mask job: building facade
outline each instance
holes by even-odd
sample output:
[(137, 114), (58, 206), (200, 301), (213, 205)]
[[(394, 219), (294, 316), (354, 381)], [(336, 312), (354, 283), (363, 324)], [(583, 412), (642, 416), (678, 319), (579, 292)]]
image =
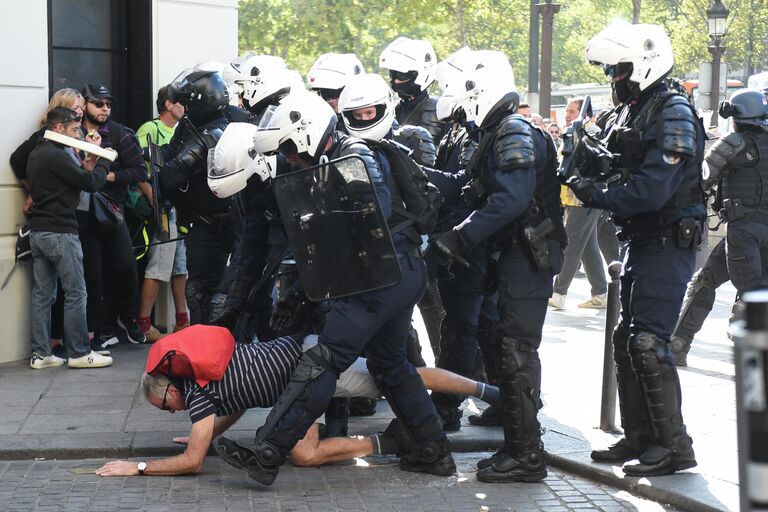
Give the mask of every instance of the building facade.
[[(0, 203), (4, 213), (0, 218), (0, 283), (14, 267), (15, 240), (19, 227), (25, 223), (22, 207), (26, 194), (11, 170), (7, 159), (17, 146), (38, 128), (51, 94), (64, 86), (79, 89), (86, 83), (101, 83), (107, 85), (115, 96), (112, 118), (134, 129), (156, 115), (154, 101), (157, 89), (171, 81), (181, 71), (203, 61), (229, 61), (238, 54), (237, 0), (27, 0), (23, 2), (4, 2), (0, 25), (0, 45), (3, 49), (4, 64), (0, 70), (0, 91), (5, 102), (6, 124), (0, 133)], [(31, 282), (31, 264), (23, 263), (18, 266), (0, 293), (0, 363), (29, 357), (29, 313)]]

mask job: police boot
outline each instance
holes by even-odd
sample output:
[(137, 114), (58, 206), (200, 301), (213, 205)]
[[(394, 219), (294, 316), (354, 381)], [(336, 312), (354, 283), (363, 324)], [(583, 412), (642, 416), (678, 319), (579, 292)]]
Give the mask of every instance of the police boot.
[(653, 444), (647, 447), (639, 458), (639, 465), (624, 465), (624, 473), (633, 476), (655, 476), (669, 474), (696, 466), (691, 437), (688, 436), (683, 422), (681, 410), (681, 392), (674, 360), (665, 341), (657, 335), (649, 332), (637, 332), (630, 337), (629, 347), (632, 363), (642, 387), (647, 409), (653, 428), (655, 440)]
[(436, 405), (436, 410), (442, 423), (442, 427), (445, 432), (455, 432), (461, 429), (461, 420), (463, 413), (461, 410), (455, 407), (444, 407)]
[(377, 400), (375, 399), (360, 397), (351, 397), (348, 405), (350, 416), (373, 416), (376, 412)]
[(655, 445), (650, 446), (638, 459), (639, 464), (624, 464), (623, 469), (625, 475), (642, 477), (668, 475), (676, 472), (695, 467), (697, 464), (692, 446), (692, 439), (687, 434), (685, 427), (684, 426), (676, 437), (671, 448)]
[(438, 441), (434, 441), (426, 443), (420, 443), (417, 450), (400, 458), (400, 466), (403, 471), (426, 473), (438, 476), (449, 476), (456, 472), (456, 466), (451, 454), (450, 442), (446, 439)]
[(606, 449), (600, 450), (593, 450), (591, 454), (592, 461), (606, 463), (621, 463), (638, 458), (644, 451), (648, 443), (643, 441), (636, 435), (629, 434), (627, 437), (622, 438), (617, 442)]
[(320, 438), (339, 437), (347, 437), (348, 433), (349, 402), (349, 398), (333, 398), (325, 412), (325, 424), (320, 427)]
[(400, 457), (416, 452), (418, 450), (418, 446), (402, 423), (399, 418), (393, 418), (388, 426), (383, 432), (378, 434), (372, 442), (379, 443), (375, 449), (375, 453), (388, 454), (394, 454)]
[(220, 436), (213, 444), (215, 450), (224, 461), (236, 468), (245, 470), (251, 478), (265, 485), (272, 485), (279, 471), (279, 467), (284, 463), (286, 459), (275, 446), (266, 441), (259, 442), (252, 448), (237, 442)]
[(640, 385), (633, 369), (629, 354), (629, 330), (623, 324), (619, 324), (614, 331), (612, 338), (616, 368), (617, 383), (622, 426), (624, 430), (625, 437), (606, 449), (592, 451), (591, 456), (593, 461), (605, 463), (622, 463), (637, 458), (650, 445), (653, 438), (644, 399)]
[(546, 462), (546, 454), (541, 442), (536, 448), (526, 450), (514, 456), (506, 452), (502, 452), (491, 458), (493, 462), (488, 466), (484, 467), (477, 472), (477, 479), (483, 482), (490, 483), (513, 482), (538, 482), (547, 477)]
[(540, 438), (540, 425), (537, 418), (537, 413), (541, 406), (539, 398), (540, 364), (537, 351), (527, 343), (510, 337), (502, 337), (497, 346), (496, 364), (501, 395), (500, 404), (503, 412), (502, 417), (505, 441), (504, 448), (491, 457), (478, 463), (479, 470), (477, 474), (478, 480), (485, 482), (535, 482), (547, 477), (545, 453)]
[(500, 405), (490, 405), (479, 415), (471, 415), (468, 419), (469, 423), (476, 426), (502, 426), (502, 411)]
[(676, 335), (672, 335), (669, 345), (669, 347), (675, 358), (676, 366), (683, 367), (687, 367), (687, 356), (691, 347), (691, 341)]

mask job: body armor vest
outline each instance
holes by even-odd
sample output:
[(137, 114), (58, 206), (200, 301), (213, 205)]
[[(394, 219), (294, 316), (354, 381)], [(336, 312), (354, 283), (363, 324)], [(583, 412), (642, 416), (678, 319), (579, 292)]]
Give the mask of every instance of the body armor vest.
[[(678, 93), (671, 91), (662, 91), (655, 94), (636, 112), (631, 112), (629, 106), (621, 106), (617, 116), (609, 118), (607, 129), (608, 135), (608, 146), (611, 151), (620, 155), (612, 173), (615, 181), (609, 179), (609, 187), (613, 184), (621, 185), (640, 168), (644, 161), (649, 149), (645, 133), (658, 118), (667, 101)], [(656, 233), (660, 234), (670, 227), (670, 223), (675, 219), (675, 213), (681, 208), (704, 203), (701, 173), (701, 167), (704, 157), (703, 144), (697, 144), (695, 158), (685, 159), (684, 178), (677, 191), (663, 207), (657, 211), (640, 213), (627, 218), (614, 217), (615, 224), (619, 227), (626, 238), (631, 238), (636, 234), (643, 236), (652, 236)], [(658, 135), (656, 141), (660, 150), (664, 152)], [(693, 119), (698, 119), (696, 112), (692, 111)], [(662, 130), (659, 125), (656, 130)]]
[(718, 201), (727, 221), (739, 220), (749, 213), (768, 213), (768, 133), (757, 134), (744, 131), (743, 136), (746, 142), (744, 150), (737, 154), (734, 158), (722, 172), (719, 180), (718, 193)]
[[(501, 243), (506, 240), (519, 238), (526, 227), (537, 226), (548, 220), (551, 221), (553, 229), (549, 230), (544, 237), (565, 243), (567, 239), (562, 218), (562, 207), (560, 199), (560, 184), (557, 178), (557, 151), (551, 138), (529, 120), (519, 116), (517, 117), (530, 125), (533, 131), (538, 131), (546, 144), (546, 160), (545, 164), (536, 163), (536, 185), (531, 203), (520, 217), (493, 237), (494, 241)], [(474, 177), (468, 186), (472, 188), (472, 182), (479, 183), (480, 199), (485, 200), (495, 189), (495, 170), (487, 163), (491, 155), (487, 152), (492, 149), (497, 129), (510, 114), (506, 114), (499, 123), (493, 123), (487, 128), (482, 129), (479, 143), (467, 167), (467, 171)]]

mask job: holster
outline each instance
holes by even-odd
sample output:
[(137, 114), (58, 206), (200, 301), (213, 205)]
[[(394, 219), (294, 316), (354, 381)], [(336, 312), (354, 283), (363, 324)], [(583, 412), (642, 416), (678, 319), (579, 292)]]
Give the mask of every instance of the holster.
[(545, 218), (544, 220), (535, 225), (523, 225), (522, 234), (523, 232), (523, 239), (535, 266), (539, 270), (543, 270), (550, 267), (550, 256), (547, 235), (555, 230), (553, 222), (550, 218)]

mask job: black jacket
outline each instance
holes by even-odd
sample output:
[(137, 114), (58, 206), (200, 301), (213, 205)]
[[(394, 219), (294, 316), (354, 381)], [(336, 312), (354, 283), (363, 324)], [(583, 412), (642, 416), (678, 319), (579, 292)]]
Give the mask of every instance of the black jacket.
[(35, 132), (13, 152), (10, 158), (10, 164), (15, 176), (20, 180), (28, 179), (27, 172), (27, 165), (29, 157), (34, 148), (43, 140), (43, 136), (46, 128), (44, 127)]
[(78, 226), (75, 211), (78, 204), (81, 190), (92, 192), (98, 190), (104, 186), (110, 162), (104, 159), (99, 159), (93, 171), (86, 171), (76, 163), (71, 153), (62, 145), (48, 141), (43, 141), (30, 153), (27, 165), (27, 174), (30, 184), (30, 190), (34, 203), (31, 210), (30, 227), (31, 231), (43, 231), (65, 233), (78, 233)]

